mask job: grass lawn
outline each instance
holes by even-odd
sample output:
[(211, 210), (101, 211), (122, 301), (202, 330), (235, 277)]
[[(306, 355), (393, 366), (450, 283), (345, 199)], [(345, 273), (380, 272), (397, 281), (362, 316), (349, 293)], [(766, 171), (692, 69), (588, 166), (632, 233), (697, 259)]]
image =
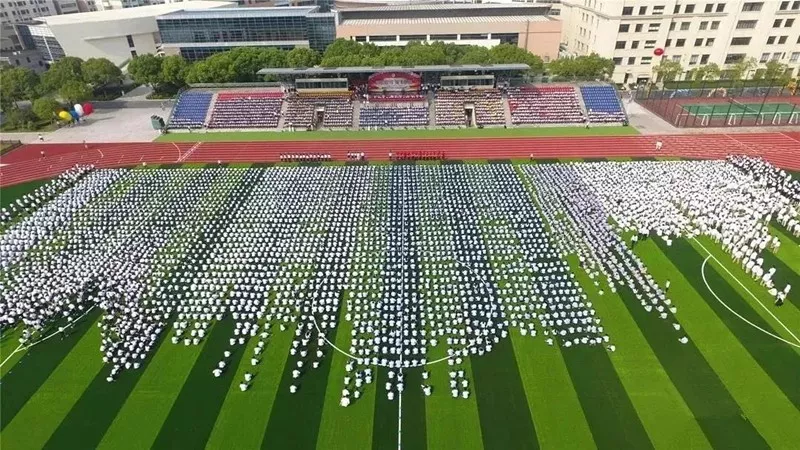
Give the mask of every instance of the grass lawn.
[(155, 142), (220, 142), (243, 141), (300, 141), (333, 140), (369, 140), (392, 139), (425, 139), (470, 138), (535, 137), (566, 136), (611, 136), (634, 135), (640, 134), (634, 127), (595, 127), (588, 129), (581, 127), (550, 127), (512, 128), (508, 129), (498, 128), (485, 128), (422, 130), (336, 131), (288, 132), (246, 132), (173, 133), (159, 136)]

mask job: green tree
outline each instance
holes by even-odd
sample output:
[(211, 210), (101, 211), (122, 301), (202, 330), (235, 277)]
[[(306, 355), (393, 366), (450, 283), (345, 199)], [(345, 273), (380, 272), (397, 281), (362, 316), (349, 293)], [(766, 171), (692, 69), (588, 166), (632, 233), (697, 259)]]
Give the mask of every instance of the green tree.
[(526, 64), (530, 66), (532, 72), (539, 73), (543, 71), (544, 65), (543, 61), (540, 57), (529, 52), (515, 45), (509, 44), (501, 44), (494, 47), (490, 50), (492, 64)]
[(160, 81), (176, 87), (181, 87), (186, 84), (185, 80), (189, 68), (189, 64), (181, 55), (175, 55), (171, 56), (162, 57)]
[(771, 60), (765, 64), (765, 68), (763, 74), (763, 79), (770, 80), (781, 79), (788, 82), (787, 72), (788, 66), (779, 62), (780, 61)]
[(297, 47), (289, 51), (286, 55), (286, 63), (288, 67), (312, 67), (318, 65), (321, 60), (321, 55), (315, 50), (308, 48)]
[(119, 67), (106, 58), (90, 58), (82, 63), (81, 69), (82, 69), (83, 80), (96, 88), (104, 86), (113, 83), (121, 83), (123, 76)]
[(33, 129), (34, 121), (36, 120), (36, 116), (29, 109), (23, 108), (13, 108), (4, 113), (5, 123), (3, 124), (3, 128), (10, 131), (17, 130), (29, 130)]
[(662, 59), (659, 65), (655, 66), (653, 69), (657, 81), (666, 81), (664, 82), (674, 81), (684, 70), (679, 62)]
[(61, 108), (61, 104), (52, 97), (42, 97), (33, 101), (32, 108), (33, 113), (41, 120), (50, 120), (54, 118), (59, 108)]
[(587, 56), (581, 56), (573, 58), (560, 58), (550, 63), (548, 66), (549, 71), (556, 76), (568, 78), (595, 79), (604, 79), (612, 73), (614, 69), (614, 61), (608, 58), (603, 58), (594, 53)]
[(149, 54), (144, 54), (132, 58), (128, 65), (128, 72), (133, 80), (138, 83), (148, 85), (155, 88), (163, 82), (161, 70), (162, 58)]
[(83, 64), (83, 60), (76, 57), (65, 57), (54, 63), (50, 67), (42, 76), (42, 88), (45, 93), (58, 91), (65, 83), (72, 81), (83, 81), (83, 75), (82, 70)]
[(69, 104), (82, 102), (89, 99), (92, 94), (92, 90), (87, 84), (82, 81), (73, 80), (67, 82), (59, 88), (58, 92), (60, 97)]
[(441, 47), (415, 41), (407, 44), (404, 48), (402, 53), (401, 60), (403, 65), (434, 65), (447, 64), (447, 56)]
[(463, 54), (459, 57), (457, 64), (491, 64), (493, 61), (492, 56), (489, 49), (483, 47), (477, 46), (470, 46), (470, 48)]
[(696, 81), (714, 80), (719, 78), (721, 74), (721, 70), (719, 66), (715, 63), (711, 63), (699, 67), (693, 71), (693, 79)]
[(731, 80), (741, 80), (746, 79), (750, 71), (757, 67), (757, 63), (756, 59), (751, 57), (752, 58), (745, 58), (740, 61), (733, 64), (726, 70)]
[(0, 71), (0, 101), (4, 109), (9, 109), (13, 107), (17, 101), (34, 98), (37, 87), (39, 83), (39, 79), (35, 72), (26, 68), (12, 68)]

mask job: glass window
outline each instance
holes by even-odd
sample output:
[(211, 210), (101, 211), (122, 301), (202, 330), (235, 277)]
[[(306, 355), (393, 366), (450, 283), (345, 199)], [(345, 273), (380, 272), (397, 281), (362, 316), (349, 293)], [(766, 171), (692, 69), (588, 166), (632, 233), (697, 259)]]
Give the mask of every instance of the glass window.
[(725, 60), (724, 64), (729, 64), (736, 63), (741, 61), (745, 58), (746, 54), (742, 54), (736, 53), (738, 54), (727, 54)]
[(400, 40), (405, 41), (423, 41), (427, 40), (427, 35), (421, 34), (416, 34), (412, 35), (400, 35)]
[(792, 52), (790, 56), (790, 62), (798, 62), (799, 59), (800, 61), (800, 52)]
[(667, 39), (665, 43), (665, 47), (670, 47), (672, 42), (672, 39)]
[(675, 4), (673, 11), (673, 14), (679, 14), (680, 12), (680, 5)]
[(617, 41), (615, 47), (615, 49), (625, 49), (626, 47), (626, 41)]
[(648, 31), (651, 32), (655, 32), (659, 31), (660, 27), (660, 23), (651, 23), (650, 25), (649, 23)]
[(485, 40), (489, 38), (489, 34), (461, 34), (461, 39), (463, 40), (467, 39), (472, 40)]
[(676, 47), (683, 47), (685, 44), (685, 39), (677, 39), (676, 43)]
[(455, 34), (432, 34), (430, 37), (431, 40), (457, 40), (457, 35)]
[(718, 5), (717, 3), (716, 11), (717, 13), (721, 13), (724, 12), (726, 4), (724, 3), (719, 3)]
[(653, 7), (653, 9), (652, 14), (657, 15), (662, 15), (664, 10), (664, 5), (657, 5)]
[(719, 28), (720, 22), (721, 21), (712, 21), (711, 24), (711, 30), (716, 30)]
[(652, 57), (648, 57), (642, 57), (641, 64), (644, 65), (650, 65), (652, 61)]
[(706, 47), (709, 47), (713, 46), (714, 42), (715, 42), (715, 38), (707, 38), (706, 41)]
[(788, 36), (780, 36), (778, 40), (778, 44), (785, 44), (787, 42)]
[(710, 55), (706, 54), (704, 55), (702, 55), (701, 58), (700, 63), (703, 64), (707, 64), (710, 57)]
[(749, 45), (750, 41), (751, 41), (751, 37), (736, 37), (732, 39), (731, 44), (732, 46), (743, 45)]
[(632, 41), (631, 44), (631, 49), (637, 49), (639, 46), (639, 41)]
[(781, 10), (787, 10), (789, 6), (790, 2), (788, 1), (782, 1), (779, 8)]
[(628, 60), (628, 65), (635, 65), (636, 57), (629, 57)]
[(782, 23), (782, 19), (776, 19), (773, 23), (773, 28), (777, 28), (781, 27)]
[(635, 32), (641, 32), (643, 28), (643, 24), (636, 24), (635, 27)]
[(644, 44), (644, 48), (650, 49), (655, 48), (655, 45), (656, 41), (654, 40), (646, 40)]
[(137, 52), (135, 50), (131, 50), (130, 53), (133, 58), (137, 57)]
[(695, 6), (694, 4), (688, 4), (686, 5), (685, 6), (685, 13), (689, 14), (694, 12)]
[(676, 27), (676, 22), (672, 22), (669, 29), (670, 31), (674, 31)]
[(792, 27), (795, 20), (794, 18), (790, 18), (785, 20), (784, 27), (788, 28)]
[(640, 6), (638, 15), (646, 15), (647, 13), (647, 6)]
[(764, 63), (768, 61), (770, 56), (770, 53), (762, 53), (760, 60), (761, 63)]
[(743, 4), (743, 6), (742, 11), (747, 12), (754, 12), (761, 11), (763, 6), (763, 2), (747, 2)]
[(702, 21), (701, 23), (700, 21), (699, 29), (702, 30), (706, 30), (708, 26), (708, 21)]
[(672, 59), (673, 62), (677, 62), (680, 63), (682, 58), (681, 55), (673, 55), (671, 59)]
[(741, 20), (737, 22), (736, 29), (752, 29), (756, 27), (757, 21), (758, 20)]
[(630, 25), (628, 24), (620, 24), (619, 29), (618, 31), (622, 33), (624, 32), (628, 32), (630, 27)]
[(703, 42), (703, 38), (697, 38), (696, 40), (695, 38), (694, 46), (702, 46)]
[(697, 63), (699, 59), (699, 55), (691, 55), (689, 62), (689, 65), (692, 65), (697, 64)]
[(628, 16), (632, 15), (633, 11), (633, 7), (623, 7), (622, 11), (622, 15), (624, 16)]
[(622, 65), (623, 58), (621, 57), (617, 57), (613, 58), (614, 65)]
[(771, 45), (775, 43), (776, 37), (774, 36), (770, 36), (769, 38), (768, 36), (767, 43), (769, 45)]
[(690, 22), (682, 22), (680, 28), (681, 31), (686, 31), (690, 29)]
[(713, 12), (714, 5), (712, 4), (706, 4), (705, 7), (704, 13), (709, 13)]

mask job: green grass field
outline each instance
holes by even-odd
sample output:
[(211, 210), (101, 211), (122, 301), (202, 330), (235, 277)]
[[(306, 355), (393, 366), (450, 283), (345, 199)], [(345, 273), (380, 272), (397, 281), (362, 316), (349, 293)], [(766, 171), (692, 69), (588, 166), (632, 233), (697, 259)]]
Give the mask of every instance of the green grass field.
[[(765, 330), (790, 340), (789, 330), (800, 336), (800, 294), (794, 291), (783, 308), (773, 308), (764, 287), (752, 280), (713, 242), (702, 237), (696, 241), (677, 240), (670, 246), (650, 238), (633, 247), (658, 282), (671, 281), (670, 296), (680, 308), (677, 317), (690, 340), (687, 345), (678, 344), (670, 323), (644, 311), (630, 292), (623, 288), (614, 295), (602, 282), (603, 296), (573, 256), (568, 261), (617, 348), (613, 354), (600, 347), (561, 348), (513, 331), (487, 355), (469, 357), (464, 365), (474, 388), (469, 400), (453, 399), (446, 390), (448, 365), (430, 366), (432, 382), (439, 390), (424, 398), (416, 388), (402, 399), (403, 448), (439, 450), (494, 449), (795, 449), (800, 441), (800, 350), (771, 338), (735, 317), (709, 292), (700, 269), (705, 259), (713, 255), (704, 272), (711, 289), (737, 312)], [(255, 345), (252, 339), (245, 352), (235, 352), (231, 367), (220, 380), (209, 373), (225, 348), (233, 321), (218, 321), (200, 346), (172, 345), (163, 338), (140, 371), (126, 371), (113, 383), (107, 383), (99, 351), (98, 313), (90, 314), (66, 339), (55, 338), (22, 353), (14, 354), (0, 369), (0, 443), (3, 450), (28, 449), (319, 449), (397, 449), (398, 402), (387, 400), (383, 387), (387, 374), (382, 369), (361, 398), (347, 409), (338, 405), (346, 356), (330, 351), (320, 367), (305, 376), (301, 393), (289, 395), (292, 329), (282, 332), (274, 328), (253, 387), (241, 393), (236, 382), (250, 366), (241, 356)], [(778, 252), (764, 254), (770, 266), (778, 267), (782, 280), (800, 288), (800, 255), (797, 238), (775, 225), (772, 232), (783, 242)], [(17, 346), (18, 329), (0, 335), (0, 361), (5, 361)], [(347, 346), (350, 330), (341, 307), (338, 329), (331, 340)], [(29, 184), (1, 192), (6, 202), (39, 185)], [(419, 369), (406, 372), (409, 387), (422, 383)], [(370, 232), (366, 224), (358, 232)]]
[(727, 116), (732, 114), (750, 116), (756, 116), (760, 113), (765, 114), (773, 114), (777, 113), (788, 114), (794, 112), (800, 112), (800, 107), (789, 103), (763, 103), (745, 103), (741, 104), (727, 103), (724, 104), (714, 103), (708, 104), (696, 104), (682, 105), (683, 109), (690, 114), (697, 116), (709, 115), (710, 116)]
[(505, 128), (420, 130), (342, 131), (278, 132), (240, 132), (174, 133), (163, 135), (157, 138), (156, 142), (198, 142), (287, 141), (328, 140), (410, 139), (481, 138), (571, 136), (615, 136), (640, 134), (634, 127), (602, 127), (598, 126), (588, 129), (581, 127), (557, 127)]

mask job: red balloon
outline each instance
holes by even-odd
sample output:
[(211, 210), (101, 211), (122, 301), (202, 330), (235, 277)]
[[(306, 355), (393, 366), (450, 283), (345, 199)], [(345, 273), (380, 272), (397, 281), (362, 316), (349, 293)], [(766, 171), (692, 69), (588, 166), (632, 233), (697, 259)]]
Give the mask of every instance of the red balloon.
[(92, 104), (87, 102), (82, 105), (84, 111), (84, 115), (88, 116), (89, 115), (93, 112), (93, 108)]
[(660, 56), (664, 54), (664, 49), (662, 48), (657, 48), (654, 50), (654, 54), (657, 56)]

